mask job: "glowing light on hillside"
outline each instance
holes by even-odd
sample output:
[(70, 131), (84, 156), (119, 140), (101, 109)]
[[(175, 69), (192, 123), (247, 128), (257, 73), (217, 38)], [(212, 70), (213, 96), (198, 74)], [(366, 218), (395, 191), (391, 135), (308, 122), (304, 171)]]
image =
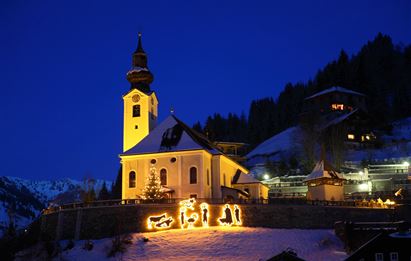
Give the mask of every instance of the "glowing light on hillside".
[(262, 177), (266, 180), (267, 180), (271, 177), (267, 174), (266, 174)]

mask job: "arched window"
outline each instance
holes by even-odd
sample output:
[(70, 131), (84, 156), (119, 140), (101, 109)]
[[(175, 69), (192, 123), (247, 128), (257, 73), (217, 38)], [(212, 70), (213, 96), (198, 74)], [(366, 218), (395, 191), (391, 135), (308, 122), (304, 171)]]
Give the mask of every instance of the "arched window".
[(129, 188), (133, 188), (136, 187), (136, 173), (133, 171), (132, 170), (129, 174)]
[(197, 184), (197, 168), (195, 167), (191, 167), (190, 170), (190, 184)]
[(167, 170), (163, 168), (163, 169), (160, 170), (160, 177), (161, 185), (167, 185)]
[(207, 169), (207, 184), (209, 187), (210, 183), (210, 178), (209, 173), (209, 169)]
[(140, 105), (136, 104), (138, 105), (133, 105), (133, 117), (140, 117)]

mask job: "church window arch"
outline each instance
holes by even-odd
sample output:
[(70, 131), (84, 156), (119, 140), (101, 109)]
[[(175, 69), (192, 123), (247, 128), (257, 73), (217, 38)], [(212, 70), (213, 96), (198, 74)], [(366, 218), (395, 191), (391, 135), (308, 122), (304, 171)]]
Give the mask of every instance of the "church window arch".
[(191, 167), (189, 171), (190, 179), (190, 184), (197, 184), (197, 169), (194, 165), (193, 167)]
[(138, 104), (134, 105), (133, 106), (133, 114), (132, 112), (133, 117), (140, 117), (141, 114), (140, 109), (140, 105)]
[(130, 171), (129, 176), (129, 188), (135, 188), (136, 186), (136, 175), (135, 171)]
[(163, 186), (167, 185), (167, 170), (164, 168), (163, 167), (160, 171), (160, 177), (161, 185), (165, 185)]

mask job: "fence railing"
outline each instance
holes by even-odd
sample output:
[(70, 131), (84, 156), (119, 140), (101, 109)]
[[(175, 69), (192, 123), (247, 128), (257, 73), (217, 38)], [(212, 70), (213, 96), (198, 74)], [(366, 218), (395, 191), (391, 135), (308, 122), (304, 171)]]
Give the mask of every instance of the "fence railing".
[[(205, 202), (209, 204), (223, 204), (227, 203), (234, 204), (259, 204), (282, 205), (301, 205), (324, 206), (354, 207), (371, 208), (386, 208), (387, 206), (363, 201), (363, 200), (330, 201), (316, 200), (308, 200), (304, 198), (272, 198), (268, 199), (246, 199), (248, 200), (240, 199), (196, 199), (196, 201), (200, 203)], [(151, 200), (133, 199), (99, 200), (88, 202), (75, 202), (67, 204), (57, 205), (52, 205), (43, 210), (42, 214), (48, 214), (64, 210), (84, 208), (98, 207), (121, 206), (133, 205), (154, 204), (176, 204), (185, 199), (177, 198), (165, 198), (167, 199)], [(411, 200), (402, 200), (395, 203), (404, 204), (411, 204)], [(394, 207), (393, 205), (388, 207)]]

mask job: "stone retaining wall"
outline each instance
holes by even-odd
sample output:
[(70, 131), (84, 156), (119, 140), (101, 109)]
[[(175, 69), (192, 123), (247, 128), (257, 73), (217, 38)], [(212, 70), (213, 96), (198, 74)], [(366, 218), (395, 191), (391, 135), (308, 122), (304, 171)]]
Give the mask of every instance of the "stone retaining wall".
[[(174, 218), (171, 228), (179, 228), (179, 208), (177, 204), (142, 204), (138, 205), (127, 205), (71, 209), (41, 216), (42, 232), (54, 239), (97, 239), (125, 233), (151, 231), (146, 228), (146, 219), (150, 216), (166, 213)], [(409, 212), (392, 209), (382, 209), (324, 206), (296, 205), (239, 205), (241, 208), (243, 225), (251, 227), (290, 228), (299, 228), (310, 229), (327, 228), (331, 229), (336, 221), (371, 222), (387, 222), (407, 219), (400, 214)], [(217, 225), (217, 218), (221, 216), (224, 204), (209, 204), (210, 226)], [(197, 226), (202, 223), (199, 219)], [(200, 211), (197, 212), (201, 218)]]

